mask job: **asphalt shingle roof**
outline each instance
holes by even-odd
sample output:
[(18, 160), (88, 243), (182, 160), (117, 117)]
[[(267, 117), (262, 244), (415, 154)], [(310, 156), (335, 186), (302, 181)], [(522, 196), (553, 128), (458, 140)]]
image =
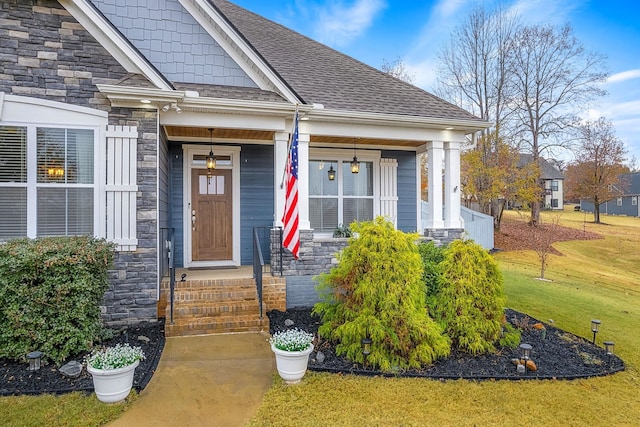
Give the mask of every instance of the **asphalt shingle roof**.
[(306, 104), (319, 103), (328, 108), (339, 110), (402, 115), (445, 119), (480, 120), (466, 111), (408, 83), (402, 81), (346, 55), (225, 0), (209, 0), (237, 31), (282, 79)]

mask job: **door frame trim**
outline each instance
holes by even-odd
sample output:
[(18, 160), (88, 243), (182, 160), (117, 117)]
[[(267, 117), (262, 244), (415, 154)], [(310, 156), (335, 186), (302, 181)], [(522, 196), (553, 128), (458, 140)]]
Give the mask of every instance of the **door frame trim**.
[(192, 170), (201, 168), (193, 164), (193, 158), (197, 155), (208, 155), (211, 148), (210, 146), (186, 144), (182, 146), (183, 150), (183, 227), (184, 257), (183, 264), (186, 268), (193, 267), (228, 267), (241, 265), (240, 214), (240, 156), (241, 146), (214, 146), (214, 153), (218, 155), (231, 156), (231, 166), (221, 166), (220, 169), (232, 169), (232, 240), (233, 244), (232, 259), (215, 261), (193, 261), (192, 249), (191, 216), (191, 192), (192, 184), (191, 180)]

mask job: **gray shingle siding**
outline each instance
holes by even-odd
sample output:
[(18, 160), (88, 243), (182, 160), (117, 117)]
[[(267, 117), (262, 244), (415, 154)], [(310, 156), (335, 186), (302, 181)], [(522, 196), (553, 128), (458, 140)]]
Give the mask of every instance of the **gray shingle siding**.
[(119, 31), (123, 33), (136, 48), (170, 81), (181, 82), (256, 87), (255, 83), (247, 75), (224, 50), (196, 21), (176, 0), (127, 0), (126, 4), (121, 0), (92, 0), (93, 4), (103, 13)]
[(253, 227), (273, 226), (273, 219), (274, 206), (274, 153), (273, 146), (259, 145), (244, 145), (241, 150), (240, 181), (240, 187), (241, 200), (240, 204), (241, 216), (241, 264), (248, 265), (253, 261), (252, 245), (253, 239)]

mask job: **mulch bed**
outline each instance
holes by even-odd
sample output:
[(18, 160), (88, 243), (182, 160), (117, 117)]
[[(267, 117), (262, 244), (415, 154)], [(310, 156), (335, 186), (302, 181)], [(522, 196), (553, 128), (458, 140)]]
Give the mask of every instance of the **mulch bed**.
[[(58, 369), (59, 367), (54, 364), (45, 365), (39, 371), (29, 371), (27, 362), (20, 363), (0, 358), (0, 396), (45, 393), (60, 394), (77, 391), (89, 393), (93, 392), (93, 384), (91, 376), (84, 367), (79, 377), (74, 379), (65, 377)], [(128, 343), (133, 346), (141, 347), (145, 355), (145, 359), (141, 361), (134, 373), (133, 388), (139, 391), (145, 388), (155, 372), (165, 343), (164, 328), (164, 321), (152, 323), (143, 323), (130, 327), (119, 329), (113, 339), (103, 342), (103, 346), (111, 346), (120, 343)], [(74, 359), (82, 364), (87, 353), (82, 353), (66, 361), (66, 363)]]
[[(501, 348), (496, 354), (472, 356), (454, 350), (448, 359), (440, 360), (427, 367), (388, 374), (354, 363), (336, 354), (334, 347), (326, 340), (320, 341), (311, 355), (308, 368), (313, 371), (375, 375), (414, 377), (425, 377), (439, 379), (471, 379), (476, 380), (499, 379), (515, 380), (528, 379), (573, 379), (607, 375), (625, 369), (623, 361), (615, 356), (609, 357), (603, 348), (593, 345), (590, 341), (561, 330), (548, 323), (543, 323), (546, 332), (534, 328), (535, 324), (541, 322), (517, 311), (506, 309), (506, 320), (521, 330), (521, 342), (532, 345), (532, 359), (537, 366), (537, 371), (518, 375), (516, 367), (512, 360), (520, 357), (519, 349)], [(285, 311), (271, 311), (267, 313), (271, 324), (270, 334), (289, 328), (284, 324), (287, 319), (293, 321), (292, 328), (299, 328), (317, 335), (317, 329), (321, 323), (319, 317), (311, 315), (311, 309), (305, 308)], [(323, 352), (324, 360), (320, 363), (317, 352)]]

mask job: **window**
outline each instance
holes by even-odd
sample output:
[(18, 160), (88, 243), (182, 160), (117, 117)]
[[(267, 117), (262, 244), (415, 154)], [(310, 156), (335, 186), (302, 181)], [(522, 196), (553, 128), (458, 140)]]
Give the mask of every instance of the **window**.
[(632, 197), (631, 201), (633, 206), (637, 206), (638, 202), (638, 197), (636, 196), (632, 196)]
[(18, 237), (31, 237), (94, 234), (94, 131), (90, 129), (72, 129), (31, 126), (0, 126), (0, 198), (5, 201), (0, 208), (0, 240)]
[(551, 207), (554, 208), (558, 208), (559, 205), (558, 200), (559, 199), (552, 199), (551, 202)]
[(616, 205), (618, 206), (622, 206), (623, 204), (623, 199), (622, 197), (618, 197), (616, 201)]
[[(374, 179), (373, 162), (364, 161), (360, 162), (360, 170), (358, 174), (351, 173), (349, 161), (311, 160), (309, 164), (309, 207), (311, 227), (318, 232), (333, 232), (339, 224), (347, 225), (354, 221), (372, 220), (374, 213), (374, 196), (373, 185)], [(334, 180), (329, 180), (327, 172), (331, 166), (336, 170), (336, 176)]]
[(553, 180), (551, 183), (551, 190), (554, 191), (558, 191), (559, 189), (559, 184), (557, 180)]

